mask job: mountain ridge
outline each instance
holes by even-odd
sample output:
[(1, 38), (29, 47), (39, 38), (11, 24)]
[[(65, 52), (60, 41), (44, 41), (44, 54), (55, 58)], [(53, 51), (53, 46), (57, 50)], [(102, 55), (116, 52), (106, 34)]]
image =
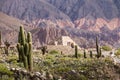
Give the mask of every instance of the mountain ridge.
[(10, 0), (12, 1), (7, 0), (3, 3), (4, 5), (3, 4), (2, 9), (1, 11), (11, 16), (16, 17), (20, 19), (25, 20), (28, 22), (30, 21), (30, 22), (34, 20), (42, 18), (41, 19), (45, 18), (48, 19), (54, 19), (52, 20), (57, 19), (64, 19), (62, 20), (67, 19), (69, 20), (69, 17), (63, 13), (61, 12), (52, 5), (51, 5), (48, 3), (42, 0), (34, 0), (36, 1), (28, 0), (23, 1), (25, 0)]
[(24, 26), (25, 30), (30, 31), (32, 28), (29, 26), (30, 25), (18, 19), (7, 15), (1, 12), (0, 13), (0, 30), (2, 33), (3, 38), (2, 36), (2, 42), (6, 41), (4, 40), (8, 40), (8, 41), (13, 43), (17, 41), (18, 32), (19, 30), (19, 26)]
[(1, 7), (0, 10), (1, 11), (10, 16), (21, 19), (22, 20), (29, 23), (29, 26), (31, 26), (34, 28), (38, 27), (39, 28), (44, 27), (48, 28), (47, 27), (51, 28), (54, 27), (59, 29), (63, 29), (69, 33), (72, 37), (75, 37), (76, 42), (80, 43), (79, 39), (84, 40), (84, 44), (89, 43), (90, 43), (91, 39), (94, 40), (93, 37), (99, 36), (101, 41), (101, 44), (106, 43), (113, 45), (119, 43), (120, 38), (119, 31), (120, 23), (120, 9), (119, 4), (120, 6), (120, 1), (118, 0), (76, 0), (30, 0), (11, 0), (13, 1), (7, 0), (2, 0), (0, 6)]

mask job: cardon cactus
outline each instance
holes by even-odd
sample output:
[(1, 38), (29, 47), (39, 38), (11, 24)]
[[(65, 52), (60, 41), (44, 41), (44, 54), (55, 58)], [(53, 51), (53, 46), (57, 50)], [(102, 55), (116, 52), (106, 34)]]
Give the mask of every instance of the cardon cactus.
[(2, 44), (2, 32), (0, 30), (0, 47)]
[(99, 57), (103, 56), (102, 55), (102, 48), (100, 47)]
[(87, 58), (85, 48), (84, 50), (84, 58)]
[(93, 55), (91, 49), (90, 52), (90, 58), (93, 58)]
[(100, 51), (98, 43), (98, 37), (96, 37), (96, 49), (97, 55), (96, 55), (98, 59), (100, 56)]
[(33, 66), (32, 55), (32, 37), (30, 32), (29, 31), (26, 36), (26, 33), (23, 27), (21, 26), (20, 25), (20, 30), (18, 38), (17, 48), (19, 55), (19, 61), (22, 62), (23, 62), (25, 68), (30, 70), (31, 71)]
[(78, 49), (76, 45), (75, 48), (75, 57), (78, 58)]

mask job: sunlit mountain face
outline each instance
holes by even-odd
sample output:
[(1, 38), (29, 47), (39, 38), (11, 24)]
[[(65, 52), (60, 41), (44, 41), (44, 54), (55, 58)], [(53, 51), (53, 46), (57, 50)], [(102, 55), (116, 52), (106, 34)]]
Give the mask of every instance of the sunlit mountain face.
[(0, 0), (0, 80), (120, 80), (120, 0)]
[[(26, 24), (29, 24), (29, 27), (33, 27), (34, 29), (39, 28), (47, 28), (47, 27), (51, 28), (51, 27), (56, 29), (51, 33), (55, 33), (56, 32), (55, 30), (63, 28), (62, 29), (68, 34), (81, 46), (86, 45), (86, 46), (90, 46), (91, 45), (90, 43), (94, 42), (96, 36), (99, 36), (100, 41), (101, 45), (104, 44), (108, 44), (114, 46), (118, 46), (117, 44), (119, 43), (120, 35), (119, 31), (120, 25), (120, 1), (118, 0), (75, 0), (1, 0), (0, 5), (0, 11), (9, 16), (13, 17), (22, 21)], [(50, 42), (51, 38), (48, 40), (43, 41), (46, 43)], [(53, 35), (52, 41), (53, 40), (56, 38), (54, 34)], [(41, 43), (42, 43), (43, 39), (42, 41), (39, 37), (37, 37)], [(36, 34), (34, 30), (32, 34)], [(48, 38), (51, 36), (45, 36), (45, 38), (48, 37)], [(38, 32), (38, 36), (40, 32), (39, 31), (35, 31)], [(82, 40), (85, 43), (81, 43)], [(46, 30), (49, 32), (50, 28), (49, 30)], [(55, 34), (58, 35), (58, 33)]]

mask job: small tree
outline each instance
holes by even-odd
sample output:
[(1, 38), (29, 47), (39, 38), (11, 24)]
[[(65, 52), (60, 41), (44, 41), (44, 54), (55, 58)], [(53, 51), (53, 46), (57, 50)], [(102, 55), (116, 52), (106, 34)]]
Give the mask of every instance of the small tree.
[(9, 50), (10, 44), (7, 40), (4, 42), (5, 46), (4, 51), (5, 49), (5, 54), (8, 55), (9, 54)]
[(47, 46), (43, 46), (42, 48), (41, 46), (42, 55), (46, 55), (45, 54), (47, 51)]

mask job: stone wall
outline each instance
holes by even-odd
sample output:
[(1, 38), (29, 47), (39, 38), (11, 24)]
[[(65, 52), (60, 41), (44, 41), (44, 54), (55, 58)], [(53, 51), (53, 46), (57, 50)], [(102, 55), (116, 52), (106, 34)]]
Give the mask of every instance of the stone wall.
[(65, 46), (71, 46), (72, 42), (73, 44), (78, 46), (78, 48), (80, 48), (78, 44), (77, 44), (68, 36), (62, 36), (62, 45)]

